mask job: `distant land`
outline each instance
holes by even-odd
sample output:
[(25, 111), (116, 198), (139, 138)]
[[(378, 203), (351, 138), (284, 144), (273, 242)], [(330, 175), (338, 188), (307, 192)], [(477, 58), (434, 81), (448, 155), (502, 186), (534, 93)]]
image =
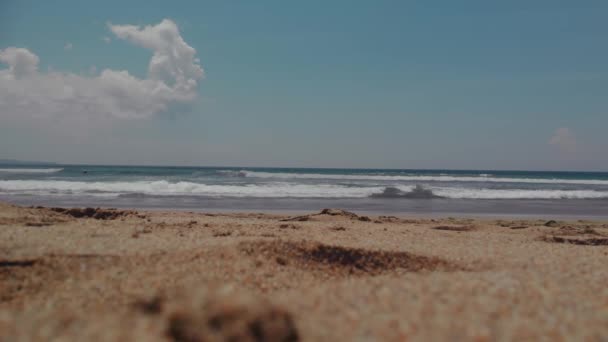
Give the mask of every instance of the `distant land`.
[(52, 162), (34, 161), (26, 161), (11, 159), (0, 159), (0, 165), (54, 165), (57, 164)]

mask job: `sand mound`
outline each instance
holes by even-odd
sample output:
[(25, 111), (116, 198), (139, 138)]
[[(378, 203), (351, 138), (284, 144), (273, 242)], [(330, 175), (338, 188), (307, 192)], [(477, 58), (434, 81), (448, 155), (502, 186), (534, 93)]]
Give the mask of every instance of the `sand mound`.
[(165, 334), (170, 340), (179, 342), (186, 341), (283, 341), (287, 342), (299, 340), (299, 335), (292, 317), (290, 313), (265, 298), (254, 296), (242, 291), (238, 291), (229, 285), (219, 289), (209, 290), (202, 289), (191, 293), (178, 292), (171, 295), (157, 295), (147, 299), (138, 300), (133, 307), (141, 313), (158, 317), (166, 322)]
[(273, 341), (294, 342), (300, 340), (300, 334), (291, 313), (269, 299), (228, 286), (210, 290), (203, 284), (196, 291), (179, 291), (166, 295), (138, 299), (134, 305), (121, 308), (98, 306), (86, 308), (82, 311), (71, 306), (63, 309), (45, 307), (11, 312), (0, 309), (0, 341), (44, 341), (51, 340), (74, 341), (170, 341), (183, 342), (206, 341)]
[(299, 336), (294, 321), (288, 312), (265, 301), (252, 299), (254, 297), (237, 296), (237, 298), (212, 297), (197, 307), (184, 308), (178, 309), (169, 315), (168, 321), (167, 336), (174, 341), (286, 341), (299, 341)]
[(410, 271), (435, 270), (450, 270), (463, 269), (453, 264), (438, 258), (421, 256), (403, 252), (377, 251), (355, 248), (326, 245), (319, 243), (305, 241), (301, 242), (271, 241), (264, 242), (245, 242), (240, 244), (241, 251), (250, 256), (261, 255), (267, 260), (273, 260), (282, 265), (294, 265), (298, 267), (309, 269), (324, 269), (336, 272), (371, 274), (378, 274), (399, 269)]

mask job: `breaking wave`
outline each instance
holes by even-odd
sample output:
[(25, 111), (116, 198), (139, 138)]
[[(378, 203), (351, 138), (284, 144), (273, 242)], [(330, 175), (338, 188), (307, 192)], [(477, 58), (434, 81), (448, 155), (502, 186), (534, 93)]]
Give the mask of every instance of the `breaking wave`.
[(0, 173), (26, 174), (37, 173), (54, 173), (59, 172), (63, 170), (63, 168), (0, 168)]
[(260, 184), (207, 184), (183, 181), (179, 182), (170, 182), (165, 180), (149, 181), (132, 181), (94, 182), (47, 180), (0, 180), (0, 194), (19, 195), (35, 195), (68, 196), (80, 195), (97, 197), (122, 196), (137, 198), (147, 196), (191, 196), (214, 197), (291, 198), (365, 198), (422, 199), (435, 198), (460, 199), (608, 199), (608, 191), (586, 190), (501, 189), (441, 187), (403, 186), (390, 187), (374, 186), (351, 186), (335, 184), (303, 184), (283, 182), (276, 182)]
[(156, 181), (108, 182), (89, 182), (42, 180), (16, 180), (12, 181), (0, 181), (0, 192), (27, 194), (84, 194), (89, 195), (108, 194), (136, 196), (138, 194), (160, 196), (197, 196), (220, 197), (268, 197), (331, 198), (356, 198), (367, 197), (375, 192), (381, 191), (383, 187), (349, 187), (337, 185), (325, 184), (310, 185), (289, 183), (277, 183), (234, 185), (212, 185), (190, 182), (170, 182), (163, 180)]
[(540, 190), (518, 189), (484, 189), (462, 188), (438, 188), (432, 190), (436, 195), (447, 198), (456, 199), (502, 200), (507, 199), (594, 199), (608, 199), (608, 191), (586, 190)]
[(350, 180), (393, 181), (430, 182), (485, 182), (508, 183), (558, 184), (598, 185), (608, 185), (608, 180), (586, 179), (532, 178), (496, 177), (490, 174), (481, 174), (478, 176), (461, 176), (439, 175), (393, 175), (371, 174), (326, 174), (304, 173), (295, 173), (263, 172), (243, 170), (240, 173), (249, 178), (296, 179), (316, 179), (339, 180)]

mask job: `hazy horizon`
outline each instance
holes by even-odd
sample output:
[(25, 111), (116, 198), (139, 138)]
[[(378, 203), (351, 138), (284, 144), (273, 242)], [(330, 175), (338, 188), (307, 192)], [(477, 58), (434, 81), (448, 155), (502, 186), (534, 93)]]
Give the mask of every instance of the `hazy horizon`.
[(215, 165), (193, 164), (171, 165), (173, 164), (105, 164), (87, 163), (69, 162), (65, 163), (61, 162), (39, 161), (26, 160), (4, 159), (0, 158), (0, 166), (54, 166), (91, 166), (130, 167), (148, 167), (171, 168), (205, 168), (212, 169), (223, 168), (236, 169), (240, 168), (245, 169), (283, 169), (338, 170), (385, 170), (406, 171), (410, 170), (415, 171), (480, 171), (499, 172), (503, 171), (508, 172), (546, 172), (583, 173), (597, 173), (604, 174), (608, 172), (603, 170), (561, 170), (539, 169), (474, 169), (452, 168), (380, 168), (358, 167), (349, 167), (345, 168), (339, 167), (293, 166), (281, 166), (269, 165), (265, 166), (255, 165)]

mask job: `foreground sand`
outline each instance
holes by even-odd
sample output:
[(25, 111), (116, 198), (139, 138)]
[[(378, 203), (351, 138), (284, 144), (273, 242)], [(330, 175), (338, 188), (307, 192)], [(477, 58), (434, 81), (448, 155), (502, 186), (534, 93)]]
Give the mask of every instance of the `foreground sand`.
[(551, 340), (608, 341), (608, 224), (600, 222), (554, 222), (523, 220), (415, 219), (359, 216), (337, 210), (297, 217), (263, 214), (212, 214), (179, 212), (71, 211), (62, 212), (44, 208), (22, 208), (0, 203), (0, 341), (59, 340), (219, 341), (231, 338), (239, 340)]

